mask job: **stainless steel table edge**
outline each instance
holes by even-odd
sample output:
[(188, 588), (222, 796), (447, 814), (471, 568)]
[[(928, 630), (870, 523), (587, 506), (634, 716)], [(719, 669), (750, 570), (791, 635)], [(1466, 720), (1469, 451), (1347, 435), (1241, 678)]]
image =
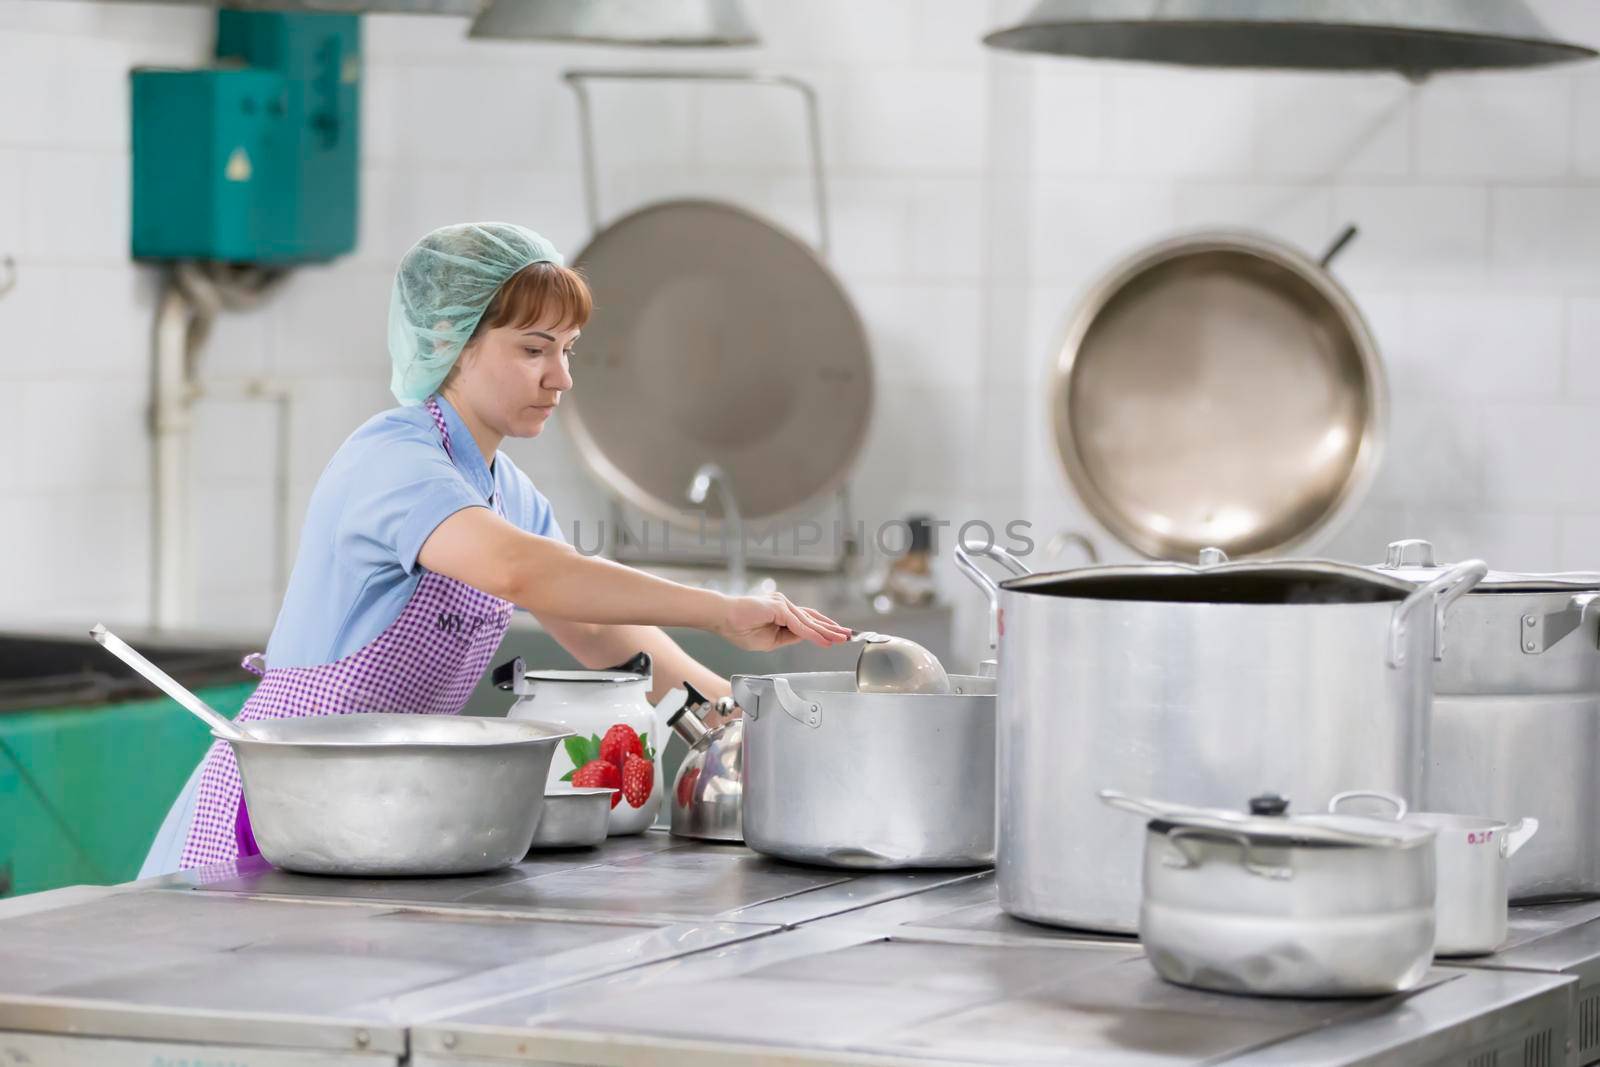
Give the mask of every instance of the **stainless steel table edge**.
[(91, 902), (133, 891), (139, 883), (126, 883), (112, 886), (84, 885), (74, 885), (0, 900), (0, 922), (28, 915)]
[(14, 1032), (0, 1032), (0, 1062), (55, 1067), (170, 1067), (373, 1067), (402, 1067), (407, 1062), (403, 1054), (380, 1052), (351, 1052), (211, 1045), (205, 1047), (171, 1042)]
[(736, 1044), (650, 1036), (648, 1042), (620, 1040), (603, 1035), (578, 1031), (545, 1030), (530, 1038), (529, 1032), (497, 1027), (469, 1026), (438, 1032), (427, 1045), (414, 1044), (410, 1067), (497, 1067), (509, 1063), (547, 1067), (635, 1067), (645, 1064), (693, 1064), (697, 1067), (787, 1067), (791, 1065), (838, 1065), (852, 1067), (985, 1067), (984, 1061), (890, 1056), (838, 1050), (812, 1050), (748, 1043)]
[(371, 1020), (344, 1022), (299, 1015), (172, 1008), (122, 1005), (114, 1007), (103, 1001), (6, 993), (0, 1000), (0, 1031), (216, 1045), (311, 1050), (391, 1053), (404, 1056), (409, 1046), (407, 1027), (397, 1023), (374, 1024)]
[[(671, 962), (777, 933), (780, 926), (715, 922), (654, 926), (649, 934), (625, 944), (612, 944), (584, 950), (592, 965), (558, 977), (543, 972), (545, 960), (528, 960), (418, 989), (358, 1006), (405, 1018), (411, 1028), (438, 1019), (484, 1008), (502, 1001), (610, 977), (638, 969)], [(661, 939), (671, 944), (671, 950), (642, 960), (640, 939)]]
[[(1233, 1067), (1419, 1067), (1425, 1065), (1478, 1063), (1485, 1050), (1483, 1042), (1492, 1037), (1520, 1045), (1551, 1028), (1554, 1038), (1543, 1046), (1550, 1056), (1525, 1060), (1495, 1056), (1480, 1062), (1548, 1065), (1577, 1063), (1571, 1032), (1571, 1009), (1577, 980), (1558, 976), (1512, 971), (1498, 972), (1439, 966), (1453, 978), (1393, 1004), (1385, 1000), (1374, 1001), (1374, 1010), (1222, 1060)], [(1526, 1016), (1523, 1026), (1502, 1027), (1500, 1036), (1484, 1032), (1483, 1020), (1491, 1015), (1483, 1006), (1481, 983), (1459, 981), (1467, 975), (1495, 975), (1515, 1009)], [(1409, 1029), (1417, 1039), (1398, 1047), (1394, 1042)], [(1507, 1008), (1501, 1005), (1491, 1013), (1502, 1020)], [(1529, 1023), (1538, 1029), (1523, 1037)], [(1372, 1051), (1361, 1052), (1363, 1043)]]
[(833, 922), (848, 918), (867, 909), (890, 905), (932, 891), (989, 877), (993, 871), (952, 871), (930, 884), (906, 887), (823, 914), (810, 917), (785, 916), (804, 902), (826, 901), (841, 893), (848, 898), (852, 892), (860, 888), (859, 883), (881, 876), (920, 874), (937, 876), (945, 872), (929, 871), (896, 872), (853, 872), (850, 880), (828, 884), (794, 894), (733, 909), (721, 916), (720, 921), (771, 923), (789, 930), (821, 922)]

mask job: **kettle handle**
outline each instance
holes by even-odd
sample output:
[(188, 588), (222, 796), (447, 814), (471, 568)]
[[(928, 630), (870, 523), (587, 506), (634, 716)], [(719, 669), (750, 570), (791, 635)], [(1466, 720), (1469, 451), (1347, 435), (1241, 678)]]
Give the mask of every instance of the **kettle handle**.
[(1501, 837), (1500, 848), (1502, 857), (1509, 858), (1522, 848), (1535, 834), (1539, 828), (1539, 819), (1530, 816), (1521, 818), (1507, 828)]
[(603, 669), (608, 672), (635, 674), (647, 679), (652, 677), (652, 660), (650, 654), (645, 651), (641, 651), (622, 663)]
[(1390, 621), (1388, 664), (1391, 668), (1400, 668), (1406, 664), (1406, 646), (1412, 616), (1424, 602), (1432, 607), (1433, 660), (1443, 659), (1443, 631), (1445, 615), (1452, 604), (1478, 584), (1488, 573), (1487, 564), (1480, 560), (1469, 560), (1453, 565), (1448, 571), (1412, 591), (1395, 608)]
[(518, 684), (526, 673), (526, 667), (523, 658), (519, 656), (494, 668), (491, 677), (491, 683), (501, 690), (520, 692)]

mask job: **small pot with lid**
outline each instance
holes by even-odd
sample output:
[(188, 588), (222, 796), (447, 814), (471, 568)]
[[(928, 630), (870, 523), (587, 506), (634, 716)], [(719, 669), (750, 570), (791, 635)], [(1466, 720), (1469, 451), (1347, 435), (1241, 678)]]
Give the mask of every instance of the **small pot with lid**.
[[(1491, 572), (1452, 608), (1442, 627), (1444, 654), (1434, 665), (1435, 681), (1425, 805), (1436, 811), (1517, 814), (1536, 817), (1541, 833), (1508, 864), (1508, 889), (1513, 902), (1600, 895), (1600, 829), (1596, 825), (1596, 800), (1600, 795), (1600, 762), (1593, 757), (1600, 745), (1600, 572), (1542, 573)], [(1390, 544), (1386, 560), (1375, 572), (1423, 582), (1444, 571), (1428, 541), (1408, 540)]]
[(1099, 795), (1109, 805), (1147, 817), (1139, 934), (1154, 969), (1169, 982), (1218, 992), (1281, 997), (1343, 997), (1393, 994), (1413, 987), (1422, 979), (1432, 959), (1435, 933), (1435, 860), (1432, 831), (1354, 815), (1289, 815), (1287, 800), (1272, 794), (1251, 799), (1248, 813), (1135, 798), (1107, 789)]

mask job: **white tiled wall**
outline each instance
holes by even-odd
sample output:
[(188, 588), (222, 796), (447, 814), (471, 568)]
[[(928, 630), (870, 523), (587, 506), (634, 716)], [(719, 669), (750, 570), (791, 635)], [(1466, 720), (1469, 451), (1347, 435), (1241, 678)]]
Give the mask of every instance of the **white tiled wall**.
[[(1481, 553), (1505, 569), (1600, 564), (1600, 66), (1440, 79), (1416, 87), (1393, 77), (1175, 71), (987, 52), (977, 38), (1024, 6), (1020, 0), (751, 0), (768, 45), (755, 52), (663, 55), (466, 40), (461, 20), (385, 16), (367, 19), (361, 244), (354, 256), (297, 274), (264, 308), (219, 322), (203, 373), (222, 379), (270, 373), (294, 388), (289, 475), (296, 510), (344, 433), (387, 402), (383, 328), (389, 270), (409, 242), (430, 227), (471, 217), (509, 217), (535, 226), (575, 253), (586, 239), (573, 99), (558, 77), (564, 68), (678, 64), (768, 68), (807, 77), (821, 92), (836, 268), (862, 313), (873, 345), (880, 402), (856, 480), (857, 509), (870, 521), (928, 508), (958, 521), (975, 517), (1091, 529), (1107, 555), (1126, 555), (1090, 524), (1065, 483), (1050, 444), (1045, 391), (1053, 348), (1080, 292), (1120, 257), (1182, 228), (1251, 226), (1317, 253), (1349, 221), (1362, 233), (1334, 265), (1377, 332), (1394, 390), (1389, 457), (1370, 499), (1326, 551), (1371, 559), (1393, 535), (1432, 536), (1445, 554)], [(156, 275), (127, 261), (127, 68), (142, 64), (196, 65), (210, 50), (211, 16), (195, 8), (72, 0), (0, 0), (0, 253), (19, 259), (19, 287), (0, 301), (0, 351), (15, 440), (0, 470), (7, 515), (0, 537), (10, 576), (0, 587), (0, 622), (142, 619), (148, 598), (149, 452), (143, 428)], [(605, 85), (594, 88), (606, 217), (676, 193), (732, 198), (815, 240), (798, 100), (772, 88)], [(272, 413), (241, 402), (205, 401), (198, 412), (194, 471), (200, 619), (259, 630), (272, 617)], [(606, 503), (558, 425), (542, 439), (511, 449), (568, 520), (603, 516)], [(1540, 0), (1538, 10), (1561, 32), (1600, 43), (1600, 10), (1587, 0)], [(947, 574), (950, 595), (970, 606), (971, 594)], [(976, 611), (965, 612), (963, 635), (976, 640)]]

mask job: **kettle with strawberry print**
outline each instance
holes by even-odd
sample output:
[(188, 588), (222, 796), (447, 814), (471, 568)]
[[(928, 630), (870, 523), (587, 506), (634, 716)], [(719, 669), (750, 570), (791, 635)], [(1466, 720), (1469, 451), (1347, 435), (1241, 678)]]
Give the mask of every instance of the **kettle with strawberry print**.
[(604, 670), (527, 670), (521, 657), (495, 668), (491, 681), (501, 689), (514, 692), (517, 698), (506, 717), (548, 723), (573, 733), (553, 757), (547, 785), (554, 790), (566, 786), (615, 788), (608, 834), (621, 835), (640, 833), (654, 822), (664, 793), (658, 750), (664, 738), (657, 737), (656, 714), (647, 697), (652, 677), (650, 655), (642, 652), (626, 662)]

